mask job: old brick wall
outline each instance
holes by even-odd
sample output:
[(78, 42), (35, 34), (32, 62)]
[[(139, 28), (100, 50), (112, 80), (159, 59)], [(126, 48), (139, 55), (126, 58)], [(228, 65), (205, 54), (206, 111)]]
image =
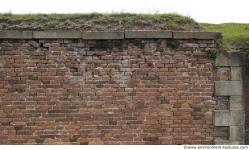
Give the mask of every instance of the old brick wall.
[[(228, 138), (223, 129), (215, 129), (213, 123), (213, 112), (215, 108), (217, 97), (213, 97), (214, 89), (214, 82), (217, 78), (213, 60), (207, 57), (209, 51), (216, 47), (215, 40), (195, 39), (126, 39), (104, 40), (60, 39), (29, 39), (25, 40), (17, 39), (1, 39), (0, 44), (0, 144), (7, 144), (214, 144), (214, 137)], [(219, 78), (227, 78), (226, 70), (218, 70)], [(227, 107), (224, 103), (220, 102), (220, 107)]]

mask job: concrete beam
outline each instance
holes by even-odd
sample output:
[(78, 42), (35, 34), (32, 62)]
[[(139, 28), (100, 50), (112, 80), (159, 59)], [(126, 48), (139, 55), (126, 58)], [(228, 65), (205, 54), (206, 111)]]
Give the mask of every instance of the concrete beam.
[(243, 94), (243, 90), (242, 83), (241, 81), (215, 81), (215, 95), (218, 96), (241, 96)]
[(32, 32), (30, 31), (0, 31), (0, 39), (32, 39)]
[(149, 38), (172, 38), (172, 31), (125, 31), (125, 38), (127, 39), (142, 38), (148, 39)]
[(213, 40), (217, 39), (220, 39), (222, 37), (221, 33), (217, 32), (190, 32), (178, 31), (174, 31), (173, 34), (173, 38), (176, 39), (215, 39)]
[(129, 39), (140, 38), (138, 39), (162, 38), (162, 39), (166, 38), (173, 39), (171, 38), (178, 39), (215, 39), (220, 38), (221, 34), (216, 32), (191, 32), (177, 31), (155, 30), (148, 30), (116, 31), (101, 31), (85, 32), (65, 30), (47, 30), (43, 31), (0, 31), (0, 39), (82, 39), (80, 38), (87, 39), (97, 39), (95, 40), (101, 39), (105, 40), (106, 39)]
[(97, 39), (95, 40), (101, 39), (105, 40), (110, 39), (124, 39), (124, 32), (120, 31), (99, 31), (97, 32), (83, 32), (82, 34), (82, 38), (85, 39)]
[(59, 31), (33, 31), (33, 39), (77, 39), (81, 38), (81, 33), (76, 31), (61, 31), (57, 30)]

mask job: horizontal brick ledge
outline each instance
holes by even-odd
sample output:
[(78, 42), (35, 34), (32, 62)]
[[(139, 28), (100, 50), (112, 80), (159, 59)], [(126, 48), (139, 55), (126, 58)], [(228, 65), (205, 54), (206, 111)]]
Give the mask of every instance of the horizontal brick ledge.
[(97, 39), (95, 40), (104, 39), (102, 40), (109, 39), (135, 39), (133, 38), (146, 39), (150, 38), (153, 39), (161, 39), (165, 38), (170, 39), (216, 39), (221, 37), (221, 34), (216, 32), (194, 32), (178, 31), (156, 30), (137, 30), (115, 31), (95, 31), (89, 32), (91, 31), (84, 32), (73, 30), (75, 31), (65, 30), (56, 30), (34, 31), (13, 31), (7, 30), (5, 31), (0, 31), (0, 39)]

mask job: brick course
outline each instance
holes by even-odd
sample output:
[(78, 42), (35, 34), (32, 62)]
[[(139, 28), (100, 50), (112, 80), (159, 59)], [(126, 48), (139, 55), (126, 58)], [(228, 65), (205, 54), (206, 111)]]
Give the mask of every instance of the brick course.
[(214, 80), (218, 80), (216, 74), (223, 74), (218, 78), (229, 78), (225, 69), (217, 71), (214, 67), (214, 60), (207, 58), (207, 52), (213, 49), (214, 40), (180, 39), (145, 39), (103, 40), (47, 39), (13, 40), (1, 39), (0, 45), (0, 144), (7, 144), (214, 144), (214, 137), (227, 138), (226, 128), (214, 128), (213, 119), (213, 113), (216, 102), (213, 96), (214, 90)]

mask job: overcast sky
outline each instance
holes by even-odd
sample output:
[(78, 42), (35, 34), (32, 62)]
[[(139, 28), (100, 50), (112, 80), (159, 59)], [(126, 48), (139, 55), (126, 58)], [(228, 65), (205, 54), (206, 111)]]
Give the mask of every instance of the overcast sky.
[(119, 12), (144, 13), (178, 13), (184, 15), (190, 16), (199, 22), (220, 23), (228, 22), (232, 22), (249, 23), (249, 0), (0, 0), (0, 12), (3, 13), (9, 12), (16, 13), (77, 13), (100, 12), (104, 13)]

